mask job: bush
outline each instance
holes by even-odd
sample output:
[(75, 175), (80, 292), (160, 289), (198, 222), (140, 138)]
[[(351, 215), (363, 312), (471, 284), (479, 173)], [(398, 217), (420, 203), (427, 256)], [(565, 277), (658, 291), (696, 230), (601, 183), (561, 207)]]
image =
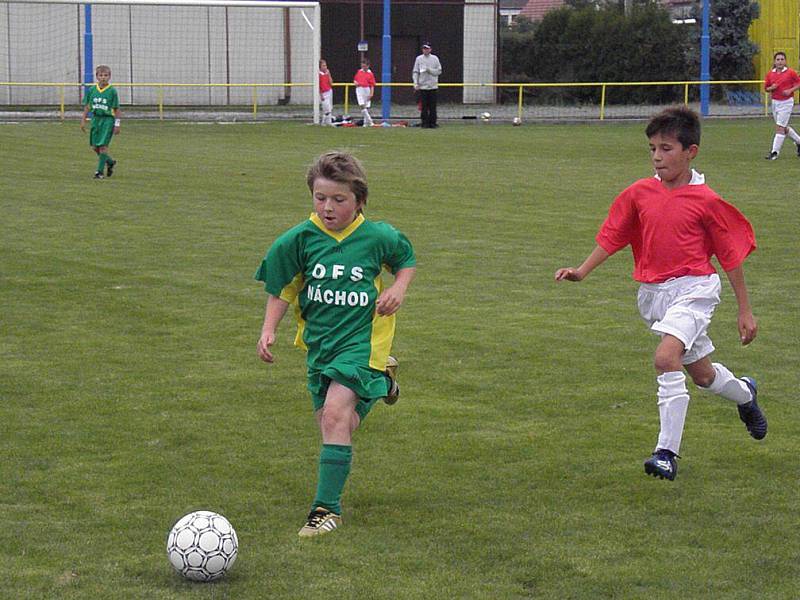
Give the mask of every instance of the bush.
[[(628, 17), (616, 6), (573, 8), (566, 7), (548, 12), (533, 31), (522, 33), (510, 31), (501, 35), (503, 81), (580, 82), (670, 81), (687, 79), (687, 51), (689, 37), (685, 28), (672, 22), (668, 12), (656, 4), (636, 5)], [(682, 90), (677, 85), (615, 89), (610, 102), (628, 103), (637, 102), (670, 102), (682, 99)], [(557, 92), (559, 96), (566, 96), (574, 102), (599, 102), (600, 88), (586, 87)]]

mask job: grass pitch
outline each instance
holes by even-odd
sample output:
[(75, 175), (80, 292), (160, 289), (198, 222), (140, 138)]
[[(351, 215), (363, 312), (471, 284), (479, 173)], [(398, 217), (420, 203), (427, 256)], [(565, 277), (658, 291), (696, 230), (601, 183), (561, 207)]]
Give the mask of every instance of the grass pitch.
[[(743, 211), (754, 225), (760, 247), (744, 266), (761, 332), (747, 349), (737, 343), (735, 299), (727, 283), (712, 328), (718, 358), (736, 372), (757, 377), (771, 432), (761, 444), (748, 437), (732, 404), (694, 389), (675, 483), (646, 478), (641, 465), (656, 441), (658, 425), (652, 355), (656, 340), (638, 319), (630, 253), (620, 252), (581, 284), (553, 283), (556, 267), (580, 264), (613, 197), (633, 180), (651, 174), (643, 123), (572, 125), (445, 124), (440, 130), (334, 130), (289, 123), (218, 125), (129, 122), (110, 150), (119, 163), (113, 179), (93, 181), (94, 157), (75, 123), (0, 124), (2, 235), (0, 239), (0, 508), (4, 598), (420, 598), (777, 598), (797, 596), (798, 390), (798, 217), (800, 164), (789, 141), (779, 161), (764, 161), (773, 125), (766, 119), (707, 122), (697, 166), (714, 188)], [(395, 407), (377, 406), (356, 436), (354, 466), (344, 495), (344, 528), (317, 540), (296, 537), (314, 493), (319, 440), (304, 385), (304, 356), (292, 347), (292, 320), (283, 321), (273, 367), (255, 357), (265, 297), (252, 275), (272, 239), (311, 212), (304, 170), (317, 154), (331, 148), (350, 148), (364, 161), (370, 178), (369, 218), (389, 220), (409, 236), (418, 254), (419, 272), (399, 316), (395, 352), (401, 362), (402, 399)], [(226, 514), (240, 535), (240, 556), (230, 575), (215, 585), (190, 584), (173, 573), (165, 556), (166, 533), (177, 518), (197, 508)]]

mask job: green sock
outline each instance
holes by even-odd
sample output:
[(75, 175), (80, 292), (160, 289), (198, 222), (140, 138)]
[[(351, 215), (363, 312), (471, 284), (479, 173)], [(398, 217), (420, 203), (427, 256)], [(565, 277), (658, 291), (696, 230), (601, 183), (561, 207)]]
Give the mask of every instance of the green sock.
[(98, 157), (99, 159), (98, 163), (97, 172), (103, 173), (108, 156), (104, 153), (99, 153)]
[(109, 164), (113, 163), (114, 161), (110, 154), (106, 154), (106, 162)]
[(313, 507), (323, 507), (337, 514), (341, 514), (340, 500), (345, 483), (349, 474), (352, 460), (352, 446), (329, 444), (323, 444), (320, 452), (318, 485)]

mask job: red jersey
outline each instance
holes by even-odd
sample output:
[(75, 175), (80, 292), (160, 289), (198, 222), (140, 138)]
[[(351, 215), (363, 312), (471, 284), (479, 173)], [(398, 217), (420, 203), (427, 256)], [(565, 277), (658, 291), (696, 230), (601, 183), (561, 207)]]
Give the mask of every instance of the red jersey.
[(325, 72), (319, 71), (319, 89), (320, 93), (323, 93), (332, 90), (332, 80), (329, 72)]
[(356, 73), (354, 77), (354, 83), (359, 87), (365, 87), (374, 88), (376, 84), (375, 78), (371, 70), (364, 71), (360, 68)]
[(597, 243), (610, 255), (630, 244), (634, 259), (633, 279), (643, 283), (660, 283), (675, 277), (708, 275), (716, 272), (709, 258), (714, 254), (725, 272), (737, 268), (756, 247), (753, 229), (745, 217), (733, 206), (726, 202), (704, 183), (703, 176), (693, 172), (692, 183), (673, 190), (667, 189), (657, 177), (639, 180), (624, 190), (614, 201), (607, 217), (596, 237)]
[(783, 92), (799, 84), (800, 84), (800, 77), (793, 69), (786, 67), (781, 72), (773, 68), (767, 73), (764, 84), (765, 88), (777, 83), (777, 88), (771, 92), (771, 98), (775, 100), (786, 100), (792, 98), (792, 96), (786, 96)]

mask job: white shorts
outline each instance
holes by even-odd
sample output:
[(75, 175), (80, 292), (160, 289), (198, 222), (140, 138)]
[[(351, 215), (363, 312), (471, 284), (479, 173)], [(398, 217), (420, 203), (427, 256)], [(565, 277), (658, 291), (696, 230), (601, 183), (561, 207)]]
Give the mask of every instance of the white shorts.
[(321, 106), (323, 114), (328, 114), (332, 112), (333, 105), (332, 98), (333, 94), (332, 90), (327, 90), (329, 91), (321, 92), (320, 97)]
[(370, 93), (372, 88), (366, 87), (355, 87), (357, 101), (360, 106), (364, 108), (370, 108), (371, 104)]
[(794, 102), (793, 98), (789, 98), (785, 100), (772, 100), (772, 107), (773, 115), (776, 125), (783, 127), (787, 127), (789, 123), (792, 113)]
[(711, 354), (715, 349), (707, 332), (713, 313), (720, 300), (721, 283), (717, 273), (711, 275), (678, 277), (659, 284), (641, 284), (638, 294), (638, 306), (640, 314), (653, 332), (659, 335), (671, 335), (683, 342), (685, 349), (681, 364), (691, 364)]

